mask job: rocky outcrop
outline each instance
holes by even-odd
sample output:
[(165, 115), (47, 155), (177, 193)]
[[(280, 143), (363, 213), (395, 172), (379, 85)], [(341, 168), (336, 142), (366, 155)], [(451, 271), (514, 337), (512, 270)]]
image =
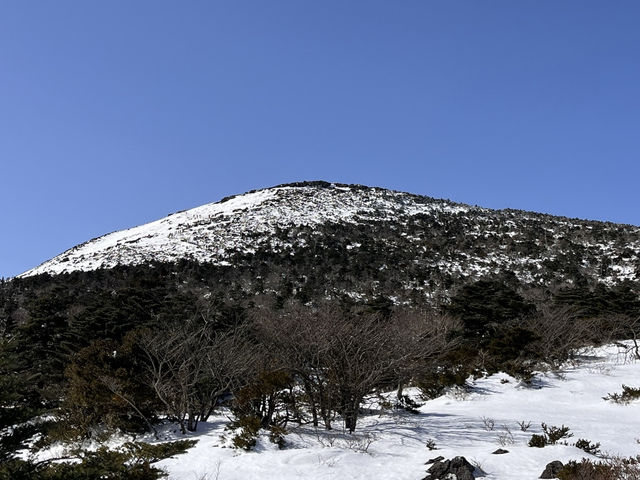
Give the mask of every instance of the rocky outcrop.
[(555, 479), (564, 466), (562, 462), (558, 461), (554, 461), (547, 464), (547, 465), (542, 473), (539, 478), (542, 479)]
[(463, 456), (457, 456), (450, 460), (435, 460), (428, 470), (428, 476), (423, 480), (441, 480), (453, 478), (450, 475), (455, 475), (456, 480), (475, 480), (474, 472), (476, 468), (468, 462)]

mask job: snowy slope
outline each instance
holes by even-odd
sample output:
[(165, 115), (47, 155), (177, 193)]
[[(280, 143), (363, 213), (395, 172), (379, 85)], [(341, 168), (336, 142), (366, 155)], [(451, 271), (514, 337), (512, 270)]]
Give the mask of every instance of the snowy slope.
[[(236, 265), (240, 255), (249, 263), (256, 252), (306, 256), (314, 253), (304, 249), (309, 245), (341, 249), (342, 261), (352, 263), (343, 255), (356, 255), (363, 238), (378, 245), (364, 253), (379, 259), (404, 278), (404, 289), (428, 290), (423, 280), (415, 280), (427, 272), (453, 276), (479, 276), (510, 270), (522, 281), (546, 283), (552, 280), (562, 282), (566, 273), (594, 279), (610, 285), (640, 278), (640, 229), (633, 226), (573, 219), (513, 210), (490, 210), (412, 194), (371, 187), (314, 182), (280, 186), (248, 193), (178, 213), (148, 224), (102, 236), (75, 247), (23, 274), (29, 276), (44, 273), (56, 274), (81, 270), (86, 271), (123, 265), (137, 265), (153, 261), (171, 262), (186, 258), (219, 265)], [(349, 226), (349, 232), (360, 239), (337, 238), (329, 226)], [(413, 269), (413, 279), (406, 273)]]
[(234, 252), (253, 252), (259, 244), (269, 243), (275, 229), (301, 225), (310, 226), (327, 222), (354, 222), (382, 213), (390, 219), (400, 215), (430, 214), (434, 211), (457, 213), (468, 211), (467, 207), (450, 202), (433, 200), (426, 203), (422, 197), (376, 188), (361, 189), (355, 186), (334, 186), (328, 188), (283, 186), (252, 192), (178, 213), (148, 224), (106, 235), (77, 246), (23, 274), (27, 276), (45, 273), (55, 274), (79, 270), (93, 270), (122, 264), (129, 265), (151, 261), (173, 261), (188, 257), (201, 261), (225, 264), (227, 258)]
[[(602, 399), (607, 393), (620, 392), (622, 384), (640, 386), (640, 365), (624, 356), (615, 345), (589, 352), (580, 365), (568, 367), (561, 375), (540, 374), (532, 387), (524, 386), (503, 373), (475, 381), (471, 392), (464, 395), (450, 394), (424, 403), (419, 414), (383, 412), (375, 412), (365, 417), (354, 436), (337, 431), (330, 433), (304, 428), (293, 431), (286, 436), (287, 448), (279, 450), (264, 437), (255, 452), (243, 452), (226, 447), (221, 437), (228, 419), (223, 415), (204, 425), (192, 436), (200, 442), (185, 454), (159, 462), (173, 480), (215, 479), (229, 480), (253, 478), (281, 480), (310, 479), (362, 479), (417, 480), (425, 477), (427, 459), (442, 455), (447, 459), (460, 454), (483, 469), (485, 480), (525, 480), (538, 478), (546, 464), (554, 460), (566, 461), (590, 456), (574, 446), (556, 445), (539, 448), (528, 447), (527, 443), (533, 433), (541, 433), (540, 423), (569, 426), (574, 437), (567, 439), (570, 444), (581, 438), (600, 443), (602, 452), (635, 457), (640, 451), (636, 438), (640, 437), (640, 403), (623, 406), (610, 403)], [(528, 431), (522, 432), (517, 424), (522, 421), (532, 422)], [(430, 451), (425, 446), (429, 439), (434, 440), (438, 449)], [(484, 418), (496, 422), (493, 430), (486, 429)], [(491, 454), (499, 447), (510, 452), (502, 455)]]

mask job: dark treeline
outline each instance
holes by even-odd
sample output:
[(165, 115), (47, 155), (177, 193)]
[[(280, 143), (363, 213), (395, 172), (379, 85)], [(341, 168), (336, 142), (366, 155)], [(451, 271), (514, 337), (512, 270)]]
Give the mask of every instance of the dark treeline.
[[(507, 272), (478, 279), (450, 278), (448, 295), (416, 295), (411, 303), (400, 303), (393, 293), (393, 282), (357, 295), (338, 294), (340, 273), (325, 265), (305, 274), (260, 265), (234, 268), (200, 264), (186, 260), (177, 264), (159, 264), (50, 276), (20, 278), (0, 283), (0, 462), (0, 478), (57, 478), (56, 467), (17, 460), (14, 452), (39, 431), (39, 447), (51, 442), (93, 438), (117, 430), (135, 433), (154, 432), (161, 418), (177, 422), (183, 432), (195, 429), (223, 405), (233, 413), (234, 445), (251, 449), (259, 429), (268, 429), (277, 443), (292, 424), (311, 424), (319, 428), (356, 430), (368, 397), (387, 391), (397, 391), (389, 407), (412, 408), (403, 391), (406, 386), (419, 386), (426, 397), (436, 396), (452, 384), (463, 388), (467, 378), (503, 370), (527, 382), (536, 368), (556, 368), (579, 347), (636, 336), (640, 314), (637, 283), (624, 282), (612, 288), (586, 282), (552, 286), (526, 285)], [(353, 266), (347, 273), (367, 283), (369, 270)], [(48, 418), (40, 422), (27, 422), (35, 418)], [(75, 478), (67, 470), (62, 478)]]

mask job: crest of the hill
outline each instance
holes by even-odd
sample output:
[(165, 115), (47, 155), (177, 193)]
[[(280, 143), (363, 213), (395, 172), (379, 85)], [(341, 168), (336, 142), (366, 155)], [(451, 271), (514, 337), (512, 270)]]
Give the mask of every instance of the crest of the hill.
[(494, 210), (380, 188), (322, 182), (299, 182), (250, 192), (181, 212), (142, 226), (112, 233), (77, 246), (27, 272), (25, 276), (106, 269), (124, 265), (140, 265), (154, 262), (171, 263), (187, 260), (215, 265), (264, 271), (270, 265), (280, 271), (295, 271), (293, 289), (310, 288), (309, 284), (330, 277), (341, 283), (342, 291), (354, 296), (373, 291), (384, 291), (398, 298), (418, 295), (424, 297), (458, 282), (509, 271), (520, 281), (531, 284), (567, 283), (571, 284), (602, 283), (610, 285), (637, 280), (640, 267), (640, 229), (634, 226), (567, 218), (516, 210)]

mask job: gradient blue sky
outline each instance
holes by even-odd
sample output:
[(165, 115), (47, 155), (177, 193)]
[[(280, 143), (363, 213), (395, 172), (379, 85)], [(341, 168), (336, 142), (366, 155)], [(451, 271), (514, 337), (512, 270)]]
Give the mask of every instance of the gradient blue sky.
[(108, 232), (140, 224), (232, 194), (285, 182), (315, 179), (380, 186), (496, 208), (508, 207), (639, 225), (640, 74), (640, 1), (489, 0), (460, 1), (290, 0), (167, 1), (113, 0), (99, 2), (2, 0), (0, 10), (0, 276), (14, 276), (76, 244)]

